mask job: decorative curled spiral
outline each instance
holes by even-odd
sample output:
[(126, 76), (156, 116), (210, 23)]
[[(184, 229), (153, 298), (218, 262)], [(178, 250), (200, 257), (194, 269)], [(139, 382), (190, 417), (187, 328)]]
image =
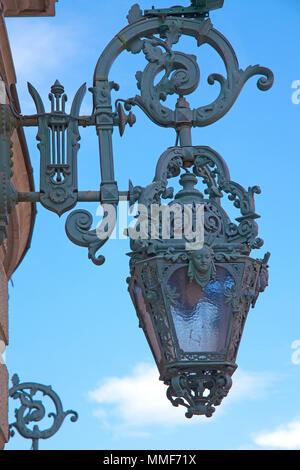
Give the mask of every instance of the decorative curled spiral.
[[(191, 93), (197, 89), (200, 79), (200, 72), (196, 56), (173, 50), (173, 45), (177, 44), (182, 35), (193, 36), (197, 41), (198, 47), (207, 44), (214, 49), (223, 61), (227, 72), (227, 77), (217, 73), (210, 74), (207, 80), (209, 85), (219, 84), (220, 88), (217, 98), (209, 104), (191, 109), (184, 114), (185, 122), (189, 121), (193, 127), (201, 127), (209, 125), (223, 117), (233, 105), (246, 82), (255, 75), (262, 75), (257, 82), (258, 90), (267, 91), (272, 87), (274, 78), (271, 70), (259, 65), (249, 66), (245, 70), (241, 69), (232, 46), (222, 34), (213, 28), (210, 20), (197, 21), (187, 18), (177, 18), (166, 16), (162, 27), (161, 20), (157, 18), (144, 18), (132, 23), (122, 31), (122, 38), (127, 50), (134, 54), (143, 52), (148, 63), (143, 71), (138, 71), (136, 75), (138, 88), (141, 94), (126, 100), (129, 106), (136, 105), (140, 107), (152, 121), (161, 126), (176, 128), (183, 118), (182, 115), (162, 104), (166, 100), (168, 95), (177, 94), (181, 97)], [(118, 48), (118, 38), (109, 44), (98, 62), (95, 72), (95, 82), (103, 80), (108, 74), (110, 68), (116, 57), (115, 51), (122, 52), (123, 48)], [(157, 75), (161, 72), (165, 72), (158, 83), (155, 82)]]
[[(142, 49), (149, 63), (146, 67), (143, 72), (138, 71), (136, 75), (137, 81), (137, 85), (141, 92), (141, 96), (136, 96), (132, 102), (140, 106), (149, 117), (159, 124), (163, 121), (165, 125), (174, 121), (174, 113), (159, 102), (166, 101), (168, 95), (176, 94), (180, 96), (191, 94), (197, 89), (200, 79), (200, 72), (196, 56), (172, 50), (172, 44), (176, 43), (180, 36), (178, 21), (170, 24), (170, 29), (166, 36), (166, 42), (154, 36), (149, 39), (139, 40), (135, 45), (137, 49), (131, 49), (135, 53)], [(155, 78), (162, 71), (166, 72), (155, 86)]]
[(87, 210), (77, 210), (72, 212), (71, 212), (66, 221), (65, 228), (68, 238), (76, 245), (88, 248), (88, 257), (95, 265), (100, 266), (105, 262), (105, 257), (101, 255), (96, 256), (96, 252), (106, 243), (114, 227), (113, 223), (105, 238), (99, 238), (96, 230), (90, 230), (93, 222), (93, 217)]
[(163, 60), (158, 59), (148, 64), (145, 69), (143, 74), (141, 86), (142, 96), (148, 94), (143, 84), (150, 84), (152, 85), (156, 77), (163, 67), (165, 71), (165, 74), (156, 86), (151, 86), (153, 95), (163, 100), (167, 99), (167, 94), (187, 95), (193, 92), (197, 88), (200, 78), (200, 71), (194, 55), (188, 55), (178, 51), (174, 52), (172, 51), (168, 57), (168, 54), (162, 56)]
[[(71, 415), (71, 421), (76, 422), (78, 418), (78, 413), (72, 410), (63, 411), (62, 403), (59, 397), (53, 390), (51, 386), (47, 386), (37, 383), (25, 382), (27, 383), (20, 383), (19, 378), (15, 373), (12, 378), (12, 387), (9, 391), (9, 396), (14, 399), (19, 399), (21, 404), (19, 408), (15, 409), (15, 413), (16, 421), (10, 425), (10, 437), (14, 436), (14, 427), (21, 436), (27, 439), (32, 439), (32, 449), (37, 451), (39, 439), (47, 439), (52, 437), (60, 428), (67, 415)], [(45, 407), (41, 400), (35, 399), (35, 395), (40, 392), (45, 396), (49, 397), (55, 406), (55, 412), (50, 412), (48, 415), (49, 418), (53, 418), (53, 423), (48, 429), (40, 430), (39, 426), (35, 424), (32, 429), (28, 426), (32, 423), (35, 423), (42, 421), (46, 415)]]

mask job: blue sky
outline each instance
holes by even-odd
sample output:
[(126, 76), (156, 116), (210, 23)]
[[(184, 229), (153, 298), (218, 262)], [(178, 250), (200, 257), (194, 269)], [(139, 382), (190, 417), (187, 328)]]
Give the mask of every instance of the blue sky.
[[(297, 0), (282, 1), (276, 0), (226, 0), (223, 9), (210, 14), (214, 26), (228, 38), (235, 50), (242, 68), (259, 63), (273, 70), (275, 77), (274, 87), (266, 93), (258, 91), (255, 77), (247, 83), (233, 108), (223, 119), (210, 127), (193, 130), (193, 144), (212, 146), (227, 162), (233, 179), (246, 187), (258, 184), (263, 192), (256, 197), (260, 234), (266, 243), (257, 257), (270, 250), (270, 285), (249, 314), (238, 357), (238, 367), (230, 394), (210, 419), (199, 417), (187, 420), (182, 409), (172, 407), (165, 396), (165, 386), (159, 381), (152, 356), (141, 331), (127, 291), (128, 257), (128, 240), (111, 240), (102, 250), (107, 262), (101, 267), (94, 266), (87, 258), (86, 250), (72, 244), (65, 235), (64, 224), (66, 216), (59, 218), (39, 205), (31, 249), (10, 282), (10, 344), (5, 353), (10, 374), (17, 372), (22, 380), (51, 384), (61, 397), (65, 408), (77, 410), (80, 416), (77, 424), (66, 421), (57, 435), (48, 441), (40, 442), (43, 449), (300, 449), (300, 365), (292, 343), (300, 339), (298, 258), (299, 220), (297, 207), (300, 163), (299, 151), (300, 106), (292, 103), (292, 83), (300, 78), (300, 38), (299, 34), (300, 6)], [(26, 88), (28, 80), (38, 89), (46, 104), (50, 87), (57, 78), (64, 84), (70, 101), (82, 83), (92, 86), (94, 68), (100, 54), (110, 39), (127, 24), (126, 15), (134, 0), (111, 1), (107, 0), (83, 2), (78, 0), (59, 0), (54, 18), (26, 18), (6, 19), (18, 80), (17, 86), (23, 114), (35, 113), (35, 109)], [(132, 129), (126, 129), (123, 139), (114, 132), (114, 156), (119, 189), (127, 190), (129, 177), (135, 184), (146, 185), (152, 180), (157, 159), (166, 148), (175, 143), (174, 132), (154, 125), (137, 109), (137, 122)], [(98, 190), (100, 182), (98, 144), (94, 129), (82, 129), (79, 157), (79, 190)], [(206, 83), (206, 77), (213, 72), (225, 73), (220, 59), (205, 46), (198, 51), (192, 39), (181, 44), (198, 55), (202, 83), (192, 103), (207, 104), (218, 91)], [(124, 52), (112, 69), (110, 78), (121, 85), (118, 97), (126, 98), (136, 93), (135, 72), (145, 66), (144, 58)], [(36, 129), (27, 129), (26, 134), (32, 162), (37, 190), (39, 186), (39, 158), (35, 140)], [(30, 443), (16, 436), (7, 444), (7, 449), (27, 449)], [(81, 114), (90, 114), (92, 109), (91, 94), (87, 93)], [(93, 214), (97, 223), (96, 204), (78, 204)], [(154, 0), (139, 0), (142, 8), (151, 8)], [(157, 8), (171, 6), (172, 2), (166, 0), (156, 1)], [(11, 400), (11, 421), (14, 406)]]

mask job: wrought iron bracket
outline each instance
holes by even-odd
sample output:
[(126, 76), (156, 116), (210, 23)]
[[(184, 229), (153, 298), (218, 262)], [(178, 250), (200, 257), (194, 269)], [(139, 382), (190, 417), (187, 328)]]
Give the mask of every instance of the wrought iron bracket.
[[(136, 3), (127, 14), (128, 25), (110, 42), (101, 55), (96, 65), (93, 84), (89, 89), (93, 97), (93, 110), (90, 116), (80, 116), (80, 109), (86, 90), (85, 83), (78, 89), (70, 108), (70, 113), (66, 111), (67, 94), (58, 80), (52, 85), (49, 97), (51, 108), (48, 113), (37, 90), (29, 83), (28, 88), (36, 107), (36, 114), (29, 116), (18, 115), (11, 105), (0, 105), (0, 149), (2, 157), (0, 161), (0, 245), (5, 238), (9, 215), (17, 203), (40, 202), (44, 207), (60, 216), (74, 208), (77, 202), (98, 202), (104, 206), (110, 203), (116, 210), (120, 197), (124, 197), (131, 202), (134, 198), (131, 187), (126, 191), (119, 191), (117, 182), (115, 178), (112, 135), (116, 126), (122, 136), (127, 125), (132, 126), (137, 120), (131, 110), (136, 105), (158, 126), (174, 128), (177, 138), (176, 147), (187, 152), (192, 148), (192, 128), (210, 125), (220, 119), (230, 110), (247, 80), (255, 75), (262, 75), (257, 82), (258, 88), (263, 91), (270, 89), (273, 83), (273, 74), (269, 69), (257, 65), (241, 70), (233, 48), (224, 36), (215, 29), (207, 17), (208, 11), (223, 7), (223, 0), (192, 0), (189, 7), (178, 6), (167, 9), (155, 9), (143, 11)], [(40, 155), (40, 187), (37, 193), (19, 192), (12, 184), (11, 134), (16, 126), (38, 126), (37, 138)], [(208, 84), (213, 85), (217, 82), (220, 87), (219, 95), (212, 103), (192, 109), (186, 97), (197, 89), (200, 79), (200, 71), (196, 56), (178, 51), (174, 47), (184, 35), (195, 38), (198, 47), (207, 44), (219, 54), (224, 63), (227, 77), (213, 72), (208, 78)], [(95, 126), (99, 142), (101, 182), (95, 191), (78, 191), (77, 162), (80, 138), (79, 127)], [(130, 98), (118, 98), (113, 108), (112, 93), (119, 91), (119, 85), (109, 79), (110, 70), (117, 57), (125, 50), (133, 54), (143, 54), (147, 63), (144, 70), (136, 73), (138, 94)], [(96, 252), (108, 238), (99, 240), (96, 230), (92, 230), (92, 216), (85, 211), (76, 211), (67, 218), (66, 232), (71, 241), (80, 246), (88, 247), (88, 257), (98, 265), (103, 264), (103, 257), (96, 256)], [(240, 191), (237, 186), (233, 189), (232, 184), (222, 189), (238, 202)], [(179, 95), (175, 109), (170, 109), (166, 104), (167, 96)], [(156, 76), (163, 71), (163, 77), (157, 82)], [(214, 191), (214, 182), (211, 187), (207, 190)], [(255, 187), (250, 190), (254, 193), (258, 191)], [(184, 163), (187, 168), (188, 156)], [(200, 172), (207, 171), (200, 167)]]

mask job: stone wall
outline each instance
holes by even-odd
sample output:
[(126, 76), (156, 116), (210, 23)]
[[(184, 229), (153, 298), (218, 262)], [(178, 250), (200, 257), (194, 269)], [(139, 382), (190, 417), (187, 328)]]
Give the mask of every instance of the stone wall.
[(57, 0), (2, 0), (4, 11), (4, 16), (10, 17), (42, 16), (55, 16), (55, 4)]

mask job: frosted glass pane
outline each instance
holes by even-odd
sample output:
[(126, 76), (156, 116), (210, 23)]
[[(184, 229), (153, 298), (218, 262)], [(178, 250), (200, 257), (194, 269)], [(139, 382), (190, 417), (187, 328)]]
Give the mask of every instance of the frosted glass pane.
[(180, 348), (186, 352), (220, 352), (225, 348), (228, 328), (230, 323), (231, 305), (226, 303), (226, 297), (224, 293), (227, 288), (231, 288), (234, 284), (232, 276), (223, 268), (217, 267), (216, 277), (215, 281), (210, 281), (204, 290), (194, 281), (190, 283), (187, 274), (187, 268), (181, 268), (172, 275), (169, 281), (169, 285), (176, 290), (178, 297), (176, 301), (176, 306), (171, 306), (171, 312)]
[(141, 288), (136, 284), (133, 291), (137, 307), (138, 307), (139, 313), (140, 316), (143, 320), (148, 338), (152, 347), (153, 353), (157, 362), (160, 363), (161, 359), (161, 354), (160, 349), (158, 344), (150, 315), (147, 310), (144, 300)]

